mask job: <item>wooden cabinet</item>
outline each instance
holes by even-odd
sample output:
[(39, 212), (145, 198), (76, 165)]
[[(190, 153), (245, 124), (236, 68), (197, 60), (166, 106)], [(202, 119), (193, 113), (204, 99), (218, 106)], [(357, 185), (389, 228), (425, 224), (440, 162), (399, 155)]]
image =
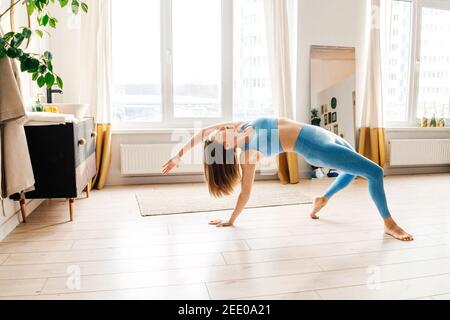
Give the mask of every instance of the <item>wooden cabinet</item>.
[(69, 199), (70, 218), (73, 222), (74, 206), (74, 201), (87, 187), (96, 173), (96, 167), (95, 150), (96, 138), (94, 121), (90, 118), (86, 118), (76, 123), (68, 123), (60, 125), (38, 126), (26, 126), (25, 129), (35, 180), (35, 190), (24, 194), (25, 195), (16, 194), (11, 197), (14, 200), (21, 201), (22, 216), (25, 222), (25, 199), (49, 199), (64, 198)]

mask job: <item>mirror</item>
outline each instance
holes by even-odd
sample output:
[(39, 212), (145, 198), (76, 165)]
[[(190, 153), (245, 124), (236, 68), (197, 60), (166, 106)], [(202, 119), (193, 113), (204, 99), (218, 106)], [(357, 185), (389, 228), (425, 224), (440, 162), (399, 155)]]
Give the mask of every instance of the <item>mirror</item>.
[(356, 88), (355, 73), (356, 69), (355, 60), (355, 48), (341, 47), (317, 46), (311, 46), (311, 77), (310, 81), (311, 89), (311, 123), (322, 127), (342, 137), (354, 147), (356, 143), (355, 138), (355, 130)]

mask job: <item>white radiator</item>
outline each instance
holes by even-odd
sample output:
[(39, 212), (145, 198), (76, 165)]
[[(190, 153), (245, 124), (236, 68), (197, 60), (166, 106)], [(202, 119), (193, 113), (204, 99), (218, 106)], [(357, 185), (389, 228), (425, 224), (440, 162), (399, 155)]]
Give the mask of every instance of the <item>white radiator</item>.
[(450, 139), (394, 139), (390, 141), (390, 166), (409, 166), (432, 165), (439, 165), (450, 164)]
[[(161, 174), (161, 168), (166, 162), (179, 148), (179, 146), (175, 144), (123, 144), (120, 146), (121, 166), (121, 175), (152, 175)], [(201, 155), (195, 163), (195, 161), (191, 161), (193, 153), (191, 153), (184, 156), (183, 163), (179, 168), (175, 168), (171, 173), (199, 173), (202, 169)]]
[[(180, 145), (174, 144), (120, 144), (121, 170), (121, 174), (133, 176), (146, 175), (156, 175), (161, 174), (161, 168), (169, 158), (179, 150)], [(201, 147), (197, 147), (194, 151), (187, 154), (183, 157), (183, 161), (179, 168), (174, 169), (171, 173), (186, 174), (194, 173), (196, 174), (204, 172), (202, 163), (203, 155), (203, 151)], [(260, 174), (268, 175), (275, 174), (277, 170), (276, 158), (268, 158), (261, 162), (257, 168)]]

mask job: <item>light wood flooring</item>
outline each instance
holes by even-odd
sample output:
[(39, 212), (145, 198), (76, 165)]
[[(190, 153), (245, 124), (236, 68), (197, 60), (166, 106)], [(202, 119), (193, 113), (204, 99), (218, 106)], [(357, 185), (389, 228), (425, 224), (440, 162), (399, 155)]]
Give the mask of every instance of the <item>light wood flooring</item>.
[[(380, 218), (368, 194), (366, 181), (360, 179), (335, 197), (323, 211), (321, 220), (315, 221), (308, 218), (309, 205), (286, 206), (245, 210), (235, 227), (221, 229), (206, 225), (209, 219), (227, 217), (229, 212), (201, 213), (143, 218), (139, 214), (134, 192), (148, 187), (144, 186), (110, 187), (102, 191), (93, 191), (90, 198), (77, 200), (75, 222), (70, 224), (67, 201), (47, 201), (28, 217), (28, 224), (22, 224), (0, 244), (0, 299), (355, 299), (450, 299), (450, 174), (386, 177), (386, 191), (393, 215), (416, 239), (412, 242), (400, 242), (384, 235)], [(313, 196), (322, 192), (330, 182), (303, 180), (303, 193)], [(168, 201), (177, 201), (175, 193)]]

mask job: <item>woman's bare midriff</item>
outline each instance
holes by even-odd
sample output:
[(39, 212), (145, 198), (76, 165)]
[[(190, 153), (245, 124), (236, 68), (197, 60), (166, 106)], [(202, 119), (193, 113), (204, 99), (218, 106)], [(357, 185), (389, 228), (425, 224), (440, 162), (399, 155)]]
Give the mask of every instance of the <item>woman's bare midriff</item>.
[(294, 148), (299, 134), (303, 127), (302, 123), (292, 120), (285, 118), (278, 118), (278, 127), (280, 142), (282, 147), (285, 152), (290, 152), (294, 151)]

